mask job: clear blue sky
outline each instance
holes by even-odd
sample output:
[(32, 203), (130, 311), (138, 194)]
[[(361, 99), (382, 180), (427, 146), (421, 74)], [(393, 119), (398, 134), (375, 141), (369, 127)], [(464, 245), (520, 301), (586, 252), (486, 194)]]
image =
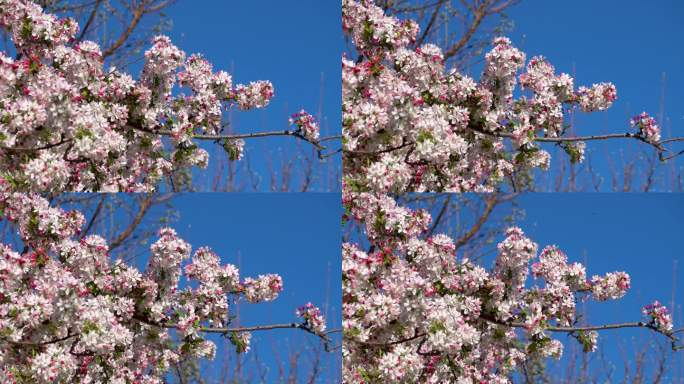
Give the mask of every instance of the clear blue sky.
[[(234, 81), (244, 83), (260, 79), (273, 81), (276, 96), (266, 109), (247, 112), (237, 112), (232, 115), (235, 131), (242, 133), (286, 129), (288, 117), (303, 108), (320, 118), (322, 136), (339, 134), (341, 125), (341, 91), (340, 58), (342, 49), (341, 8), (339, 2), (310, 0), (286, 1), (226, 1), (198, 2), (182, 0), (167, 8), (167, 14), (174, 24), (169, 34), (175, 43), (188, 53), (201, 53), (213, 63), (215, 70), (222, 69), (232, 72)], [(292, 137), (275, 137), (248, 141), (246, 148), (251, 157), (253, 167), (263, 178), (261, 190), (267, 190), (269, 181), (269, 159), (276, 164), (283, 154), (297, 153), (297, 147)], [(325, 180), (325, 171), (317, 182), (315, 190), (328, 191), (330, 180)], [(332, 164), (339, 167), (340, 156), (332, 159)], [(308, 152), (311, 146), (301, 145)]]
[[(604, 324), (637, 321), (641, 320), (641, 307), (657, 299), (669, 307), (674, 298), (675, 327), (683, 327), (684, 273), (684, 241), (681, 236), (684, 225), (684, 194), (649, 194), (535, 193), (521, 196), (515, 201), (525, 214), (515, 222), (541, 249), (548, 245), (557, 245), (567, 254), (570, 262), (582, 262), (586, 267), (588, 276), (616, 271), (625, 271), (631, 276), (632, 289), (620, 300), (599, 303), (588, 301), (586, 318), (590, 324)], [(643, 329), (606, 331), (600, 334), (600, 349), (615, 369), (615, 378), (622, 376), (624, 363), (622, 347), (628, 357), (634, 359), (633, 344), (648, 342), (653, 334)], [(490, 219), (490, 224), (510, 214), (510, 205), (498, 206)], [(684, 355), (680, 352), (676, 357), (675, 372), (684, 372)], [(560, 336), (568, 351), (577, 341)], [(493, 262), (493, 256), (482, 261), (483, 266), (490, 268)], [(470, 226), (474, 218), (466, 217), (466, 226)], [(595, 361), (600, 358), (597, 353), (588, 356)], [(562, 360), (559, 366), (564, 368), (568, 360)], [(672, 382), (670, 376), (663, 382)], [(654, 340), (665, 341), (656, 336)], [(496, 241), (503, 240), (501, 235)]]
[[(587, 0), (563, 1), (523, 0), (520, 4), (510, 9), (508, 13), (515, 26), (509, 37), (529, 55), (545, 55), (557, 69), (575, 76), (576, 85), (590, 85), (595, 82), (610, 81), (616, 85), (619, 99), (610, 110), (589, 118), (582, 116), (576, 120), (578, 134), (590, 134), (625, 131), (630, 117), (645, 110), (657, 118), (662, 111), (665, 117), (661, 123), (665, 136), (684, 136), (684, 53), (680, 40), (684, 33), (684, 2), (674, 0), (652, 1), (627, 0), (593, 1)], [(610, 188), (610, 170), (606, 157), (611, 156), (618, 162), (619, 150), (625, 143), (595, 144), (590, 145), (601, 176), (607, 177), (603, 188)], [(658, 190), (670, 190), (672, 185), (667, 181), (658, 181)], [(665, 76), (664, 103), (661, 103), (663, 73)], [(630, 148), (645, 148), (637, 143), (630, 143)], [(680, 158), (676, 165), (681, 169), (684, 163)]]

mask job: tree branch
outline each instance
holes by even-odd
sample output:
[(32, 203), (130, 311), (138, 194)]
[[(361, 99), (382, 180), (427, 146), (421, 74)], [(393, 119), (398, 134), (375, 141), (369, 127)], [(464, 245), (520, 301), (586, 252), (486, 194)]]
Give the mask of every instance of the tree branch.
[(88, 235), (101, 211), (102, 208), (107, 197), (106, 195), (102, 195), (94, 212), (85, 228), (82, 230), (79, 239), (83, 239), (84, 237)]
[(92, 10), (77, 39), (77, 41), (82, 41), (91, 25), (96, 15), (102, 0), (97, 0)]
[(132, 19), (128, 26), (113, 44), (103, 51), (102, 56), (104, 58), (110, 56), (127, 41), (130, 36), (133, 32), (140, 21), (142, 17), (145, 12), (145, 8), (147, 4), (147, 0), (143, 0), (138, 7), (134, 10)]
[[(597, 331), (628, 328), (646, 328), (668, 337), (671, 342), (673, 351), (684, 350), (684, 345), (677, 345), (679, 339), (673, 334), (684, 331), (684, 328), (669, 332), (661, 330), (651, 323), (640, 322), (633, 322), (610, 324), (591, 326), (566, 327), (556, 326), (549, 326), (543, 329), (550, 332), (573, 333), (583, 331)], [(427, 333), (420, 333), (416, 332), (414, 336), (393, 341), (385, 342), (358, 342), (360, 344), (371, 347), (384, 347), (413, 341), (428, 335)], [(507, 322), (498, 320), (494, 317), (481, 315), (480, 319), (499, 325), (515, 328), (528, 328), (527, 324), (516, 322)]]
[(19, 341), (13, 341), (6, 339), (1, 340), (5, 342), (14, 345), (18, 346), (35, 347), (58, 343), (69, 339), (78, 335), (69, 333), (66, 336), (56, 339), (41, 342)]
[[(216, 333), (224, 335), (231, 333), (262, 331), (278, 329), (299, 329), (318, 337), (323, 341), (326, 352), (331, 352), (331, 348), (330, 345), (331, 341), (328, 335), (332, 333), (340, 332), (341, 330), (335, 329), (320, 333), (316, 332), (304, 323), (296, 323), (287, 323), (239, 327), (200, 327), (199, 331), (206, 333)], [(133, 319), (152, 326), (169, 329), (180, 329), (179, 325), (171, 323), (157, 323), (139, 315), (134, 315)]]
[[(684, 350), (684, 345), (677, 345), (679, 339), (673, 335), (676, 333), (673, 331), (665, 331), (657, 327), (652, 323), (639, 321), (637, 322), (633, 322), (588, 326), (573, 326), (569, 327), (557, 326), (548, 326), (543, 329), (552, 332), (570, 333), (570, 334), (583, 331), (596, 331), (629, 328), (646, 328), (656, 332), (665, 336), (671, 341), (671, 346), (673, 351)], [(490, 316), (485, 316), (481, 315), (480, 318), (488, 322), (510, 327), (519, 328), (529, 328), (525, 323), (515, 322), (510, 322), (502, 321)]]
[(38, 147), (31, 148), (27, 147), (10, 147), (0, 146), (0, 151), (9, 152), (30, 152), (44, 150), (49, 149), (60, 146), (67, 143), (71, 143), (72, 139), (63, 139), (56, 143), (48, 144)]
[(425, 28), (423, 28), (423, 32), (414, 45), (421, 46), (424, 42), (432, 28), (433, 27), (441, 8), (446, 0), (440, 0), (435, 6), (435, 8)]
[[(316, 148), (319, 159), (322, 160), (333, 155), (340, 151), (335, 151), (328, 154), (322, 154), (328, 147), (321, 145), (322, 142), (340, 139), (341, 135), (336, 135), (320, 138), (317, 140), (313, 140), (305, 136), (298, 130), (279, 130), (277, 131), (272, 131), (238, 134), (220, 134), (216, 135), (196, 134), (191, 135), (192, 139), (212, 141), (247, 139), (276, 136), (289, 136), (298, 138), (311, 144)], [(126, 124), (125, 128), (127, 128), (143, 132), (171, 137), (178, 135), (173, 132), (165, 130), (153, 130)]]
[(446, 59), (450, 58), (457, 54), (471, 39), (474, 34), (482, 22), (487, 13), (486, 12), (487, 1), (484, 1), (478, 8), (473, 10), (475, 18), (472, 22), (459, 41), (453, 45), (445, 51), (444, 58)]
[(452, 196), (451, 194), (448, 194), (441, 208), (433, 222), (431, 226), (426, 233), (426, 237), (431, 237), (436, 229), (439, 225), (450, 204)]
[(154, 199), (152, 195), (148, 195), (144, 197), (141, 203), (137, 214), (133, 220), (126, 229), (122, 232), (110, 243), (109, 247), (110, 251), (120, 246), (133, 232), (141, 222), (144, 217), (146, 213), (152, 205)]
[[(665, 153), (670, 152), (662, 144), (684, 141), (684, 137), (680, 137), (672, 138), (656, 142), (649, 141), (639, 133), (616, 133), (600, 135), (579, 136), (565, 137), (534, 137), (531, 141), (543, 143), (552, 143), (597, 141), (615, 139), (634, 139), (647, 144), (655, 148), (659, 156), (660, 161), (666, 161), (678, 156), (684, 154), (684, 150), (677, 152), (672, 155), (666, 156)], [(367, 156), (372, 156), (401, 149), (407, 147), (415, 145), (415, 142), (406, 142), (399, 146), (375, 151), (351, 150), (343, 150), (344, 153), (350, 156), (360, 157)], [(487, 136), (511, 139), (516, 138), (513, 134), (505, 132), (489, 132), (472, 126), (468, 128), (473, 131)]]

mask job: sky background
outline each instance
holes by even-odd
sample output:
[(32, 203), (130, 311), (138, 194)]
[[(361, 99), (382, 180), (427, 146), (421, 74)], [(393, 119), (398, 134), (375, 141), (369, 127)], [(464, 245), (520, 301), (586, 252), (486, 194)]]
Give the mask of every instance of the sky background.
[[(275, 96), (267, 108), (245, 112), (236, 112), (231, 115), (233, 131), (241, 133), (287, 129), (289, 116), (303, 108), (320, 118), (321, 136), (339, 135), (341, 116), (341, 88), (340, 61), (342, 45), (340, 2), (311, 0), (283, 1), (214, 1), (198, 2), (181, 0), (168, 7), (166, 13), (173, 23), (169, 34), (173, 42), (188, 53), (202, 53), (214, 66), (215, 70), (223, 69), (232, 74), (234, 83), (246, 83), (257, 80), (269, 80), (274, 84)], [(247, 140), (246, 155), (250, 157), (250, 165), (261, 178), (259, 190), (269, 190), (271, 167), (276, 169), (283, 158), (288, 159), (301, 153), (293, 137), (274, 137)], [(340, 156), (336, 156), (318, 168), (312, 186), (313, 191), (338, 190)], [(196, 179), (201, 185), (209, 185), (216, 171), (210, 158), (210, 168)], [(223, 155), (219, 146), (208, 146), (211, 156)], [(302, 151), (308, 154), (313, 148), (307, 143), (299, 142)], [(293, 189), (300, 185), (299, 175), (295, 171)]]
[[(657, 299), (673, 310), (675, 329), (684, 327), (684, 278), (684, 240), (681, 235), (684, 224), (684, 194), (658, 194), (528, 193), (515, 198), (514, 203), (521, 212), (515, 215), (514, 225), (519, 226), (527, 236), (539, 245), (539, 252), (547, 245), (555, 245), (565, 252), (570, 262), (579, 262), (585, 265), (588, 277), (615, 271), (626, 271), (631, 277), (631, 288), (621, 300), (600, 302), (589, 301), (578, 305), (578, 313), (586, 309), (585, 318), (589, 324), (595, 325), (638, 321), (642, 319), (641, 308)], [(630, 368), (634, 370), (635, 345), (643, 346), (653, 341), (664, 342), (666, 338), (644, 329), (622, 329), (601, 332), (599, 338), (599, 353), (588, 354), (593, 372), (607, 372), (598, 368), (602, 352), (614, 371), (613, 381), (623, 377), (626, 358), (631, 360)], [(674, 356), (668, 351), (667, 356), (672, 367), (662, 382), (669, 383), (680, 382), (673, 379), (684, 380), (684, 355), (680, 352)], [(552, 373), (559, 376), (567, 368), (571, 349), (577, 347), (576, 340), (561, 334), (554, 335), (565, 344), (565, 358), (553, 367)], [(488, 221), (489, 225), (495, 225), (511, 214), (512, 204), (507, 203), (497, 206)], [(464, 228), (471, 228), (476, 216), (466, 211), (462, 216)], [(478, 263), (490, 271), (494, 263), (494, 254), (490, 254)], [(430, 209), (434, 218), (442, 205), (438, 204)], [(505, 236), (495, 236), (495, 243), (500, 242)], [(444, 232), (450, 228), (442, 226), (437, 232)], [(652, 351), (647, 355), (651, 360), (656, 356)], [(646, 371), (652, 373), (653, 364)], [(645, 382), (651, 382), (648, 376)]]
[[(673, 0), (650, 1), (626, 0), (592, 1), (588, 0), (565, 1), (524, 0), (506, 12), (515, 25), (510, 37), (528, 56), (543, 55), (556, 67), (557, 72), (565, 72), (574, 76), (576, 86), (609, 81), (617, 86), (618, 99), (609, 111), (578, 115), (576, 133), (581, 135), (627, 131), (630, 117), (645, 111), (659, 119), (663, 130), (663, 137), (684, 136), (684, 54), (680, 41), (684, 33), (684, 2)], [(611, 158), (619, 170), (620, 149), (641, 149), (646, 147), (635, 142), (626, 142), (621, 140), (606, 144), (594, 142), (588, 146), (593, 155), (598, 172), (605, 180), (601, 189), (610, 190), (611, 167), (607, 158)], [(667, 166), (656, 182), (657, 190), (674, 190), (670, 173), (673, 169)], [(675, 167), (681, 171), (684, 163), (680, 157)]]

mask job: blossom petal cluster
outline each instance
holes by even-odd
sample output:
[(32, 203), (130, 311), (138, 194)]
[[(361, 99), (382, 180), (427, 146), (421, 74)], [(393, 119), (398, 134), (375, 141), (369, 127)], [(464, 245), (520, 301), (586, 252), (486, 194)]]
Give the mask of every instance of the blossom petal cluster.
[[(241, 278), (237, 266), (230, 264), (221, 264), (220, 259), (210, 248), (202, 247), (192, 253), (192, 247), (171, 228), (160, 229), (158, 238), (151, 246), (146, 268), (142, 270), (110, 258), (107, 240), (97, 235), (81, 235), (85, 217), (79, 212), (53, 207), (41, 196), (12, 192), (10, 183), (0, 178), (0, 210), (4, 217), (17, 231), (24, 249), (18, 252), (8, 244), (0, 244), (0, 382), (7, 383), (100, 383), (162, 383), (170, 367), (180, 360), (191, 358), (213, 358), (217, 346), (206, 337), (205, 328), (229, 327), (234, 318), (232, 304), (239, 300), (254, 303), (275, 299), (282, 290), (282, 279), (279, 275), (269, 274), (253, 278)], [(307, 306), (302, 314), (304, 325), (320, 331), (325, 329), (324, 320), (315, 306)], [(251, 333), (237, 330), (227, 334), (239, 353), (248, 351)]]
[(673, 327), (672, 318), (670, 314), (668, 309), (657, 300), (650, 304), (643, 307), (642, 312), (644, 316), (649, 317), (653, 325), (658, 329), (664, 332), (668, 332), (672, 331)]
[[(177, 170), (207, 166), (209, 154), (193, 140), (199, 135), (214, 136), (223, 134), (222, 113), (229, 109), (249, 110), (266, 107), (275, 93), (270, 81), (255, 81), (236, 85), (228, 72), (214, 70), (210, 62), (198, 54), (188, 56), (165, 36), (155, 36), (152, 45), (144, 54), (144, 61), (138, 81), (132, 75), (115, 68), (105, 69), (101, 48), (95, 42), (75, 40), (79, 26), (73, 19), (60, 19), (43, 11), (39, 5), (30, 0), (2, 0), (0, 4), (0, 27), (12, 37), (13, 51), (0, 52), (0, 153), (0, 173), (19, 191), (151, 191), (166, 176)], [(231, 139), (223, 142), (231, 160), (239, 160), (242, 156), (244, 141)], [(303, 125), (305, 136), (317, 136), (314, 124)]]
[[(509, 375), (530, 359), (562, 356), (563, 345), (552, 333), (573, 327), (582, 320), (575, 307), (579, 301), (590, 299), (601, 301), (621, 298), (629, 288), (629, 276), (622, 271), (588, 278), (584, 265), (569, 261), (565, 253), (555, 245), (541, 249), (518, 227), (508, 228), (497, 246), (497, 254), (491, 268), (487, 269), (466, 258), (457, 256), (456, 241), (449, 236), (429, 232), (431, 217), (426, 211), (404, 208), (386, 194), (358, 193), (344, 189), (345, 218), (358, 223), (364, 230), (363, 239), (343, 244), (343, 283), (344, 381), (361, 383), (408, 382), (508, 383)], [(644, 308), (644, 315), (652, 317), (655, 326), (665, 329), (671, 326), (664, 310), (655, 304)], [(587, 353), (596, 349), (598, 333), (593, 331), (572, 332)]]
[(643, 112), (636, 116), (631, 119), (631, 126), (638, 128), (640, 134), (646, 139), (644, 140), (654, 143), (660, 142), (660, 128), (657, 124), (656, 120), (645, 112)]
[[(343, 28), (354, 43), (357, 59), (343, 57), (343, 146), (345, 153), (345, 183), (357, 191), (383, 192), (466, 191), (491, 191), (513, 173), (549, 168), (550, 154), (541, 147), (537, 139), (557, 139), (568, 136), (568, 111), (578, 109), (588, 113), (609, 109), (617, 97), (616, 87), (607, 81), (577, 88), (571, 75), (557, 72), (543, 55), (529, 58), (506, 37), (494, 38), (491, 50), (484, 56), (484, 67), (478, 80), (447, 67), (441, 49), (432, 43), (414, 47), (419, 29), (415, 22), (387, 15), (371, 0), (343, 0)], [(649, 120), (640, 119), (636, 123), (640, 128), (639, 136), (652, 143), (659, 140), (657, 127)], [(562, 141), (560, 145), (575, 163), (583, 160), (584, 142)]]
[(320, 309), (309, 302), (302, 306), (297, 309), (296, 314), (300, 318), (304, 319), (305, 323), (312, 331), (316, 333), (321, 334), (326, 330), (325, 318), (322, 313)]
[(289, 120), (290, 124), (297, 127), (297, 131), (301, 133), (304, 137), (311, 141), (316, 142), (318, 141), (320, 134), (320, 128), (314, 116), (308, 113), (304, 110), (301, 110), (300, 112), (293, 114)]

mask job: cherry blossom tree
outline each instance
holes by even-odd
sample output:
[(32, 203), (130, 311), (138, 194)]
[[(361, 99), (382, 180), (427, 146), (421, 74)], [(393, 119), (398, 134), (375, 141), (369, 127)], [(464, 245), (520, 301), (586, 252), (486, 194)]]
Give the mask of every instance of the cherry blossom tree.
[(344, 377), (346, 381), (364, 383), (387, 382), (464, 382), (508, 383), (511, 375), (527, 362), (550, 357), (560, 358), (564, 345), (552, 336), (558, 333), (567, 334), (575, 338), (586, 353), (596, 351), (600, 331), (624, 328), (645, 328), (663, 336), (675, 351), (684, 348), (678, 336), (684, 329), (674, 330), (670, 312), (658, 301), (644, 305), (641, 314), (635, 313), (632, 322), (597, 325), (584, 324), (577, 312), (577, 302), (583, 300), (605, 301), (620, 299), (630, 287), (629, 274), (619, 271), (610, 271), (602, 275), (589, 275), (581, 263), (570, 263), (560, 247), (548, 246), (542, 250), (517, 227), (508, 227), (503, 240), (497, 246), (497, 254), (493, 267), (487, 270), (469, 258), (456, 256), (457, 240), (443, 234), (429, 233), (431, 217), (427, 211), (405, 208), (388, 195), (346, 192), (342, 195), (346, 210), (345, 219), (356, 223), (363, 228), (362, 236), (343, 245), (343, 289)]
[(494, 38), (492, 50), (485, 55), (484, 69), (479, 81), (445, 66), (445, 55), (439, 46), (429, 43), (410, 50), (419, 33), (418, 24), (412, 20), (402, 20), (386, 14), (370, 0), (344, 0), (343, 5), (343, 28), (354, 43), (356, 58), (343, 57), (343, 144), (346, 186), (357, 191), (391, 192), (414, 191), (492, 191), (507, 180), (514, 190), (519, 188), (516, 176), (549, 167), (550, 155), (541, 144), (555, 144), (564, 150), (573, 164), (583, 161), (586, 142), (599, 140), (633, 139), (653, 147), (663, 162), (684, 152), (673, 152), (670, 146), (684, 138), (661, 138), (659, 124), (645, 112), (631, 119), (629, 131), (602, 135), (576, 136), (568, 132), (567, 113), (576, 110), (591, 112), (607, 110), (617, 98), (616, 88), (608, 81), (576, 88), (572, 76), (557, 72), (547, 59), (539, 55), (529, 59), (505, 37)]
[(266, 107), (274, 94), (274, 86), (268, 81), (254, 81), (248, 84), (233, 84), (231, 75), (224, 71), (215, 71), (210, 63), (199, 54), (187, 56), (165, 36), (156, 36), (146, 53), (143, 68), (138, 80), (114, 67), (107, 69), (103, 66), (104, 53), (95, 42), (75, 40), (80, 27), (72, 18), (61, 19), (43, 12), (39, 5), (27, 0), (5, 0), (0, 3), (0, 27), (11, 33), (15, 56), (10, 58), (10, 52), (0, 52), (0, 104), (2, 108), (0, 119), (0, 169), (5, 179), (18, 191), (151, 191), (172, 172), (208, 165), (208, 152), (196, 144), (200, 140), (212, 141), (222, 146), (232, 161), (242, 159), (245, 139), (273, 136), (291, 136), (310, 143), (320, 152), (324, 149), (316, 120), (303, 110), (293, 116), (289, 130), (236, 134), (225, 134), (221, 111), (228, 109), (247, 110)]
[(1, 382), (18, 383), (127, 382), (160, 383), (168, 370), (181, 359), (213, 358), (215, 346), (207, 335), (218, 334), (230, 340), (238, 353), (248, 353), (251, 333), (283, 328), (299, 329), (317, 336), (328, 349), (330, 341), (323, 316), (318, 308), (309, 302), (292, 312), (301, 321), (282, 324), (263, 324), (251, 326), (234, 326), (230, 303), (238, 301), (257, 303), (276, 299), (283, 288), (282, 278), (275, 274), (265, 274), (254, 277), (240, 277), (238, 268), (232, 264), (221, 265), (219, 257), (207, 247), (201, 247), (191, 254), (191, 246), (169, 228), (161, 228), (157, 240), (151, 245), (147, 268), (143, 272), (120, 260), (110, 260), (108, 243), (98, 235), (78, 236), (86, 222), (81, 212), (52, 207), (43, 197), (13, 191), (9, 182), (0, 179), (0, 211), (17, 229), (24, 248), (17, 250), (6, 244), (1, 245), (0, 274), (0, 371)]

